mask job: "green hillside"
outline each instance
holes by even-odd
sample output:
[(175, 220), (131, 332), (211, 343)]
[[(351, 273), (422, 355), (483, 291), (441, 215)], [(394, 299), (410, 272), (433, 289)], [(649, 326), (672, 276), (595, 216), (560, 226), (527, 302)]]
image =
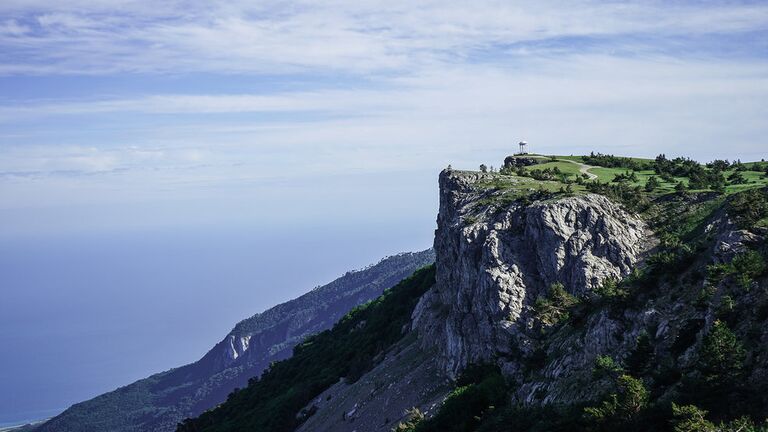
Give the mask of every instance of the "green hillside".
[(260, 379), (251, 379), (247, 388), (232, 393), (223, 405), (205, 413), (196, 419), (187, 420), (177, 428), (181, 432), (266, 431), (277, 432), (294, 430), (301, 422), (299, 411), (320, 393), (343, 378), (352, 383), (376, 364), (377, 356), (402, 338), (402, 327), (409, 322), (412, 311), (420, 296), (434, 284), (435, 266), (431, 265), (415, 272), (412, 276), (404, 280), (375, 300), (352, 310), (331, 329), (311, 337), (294, 349), (294, 355), (289, 359), (275, 363)]

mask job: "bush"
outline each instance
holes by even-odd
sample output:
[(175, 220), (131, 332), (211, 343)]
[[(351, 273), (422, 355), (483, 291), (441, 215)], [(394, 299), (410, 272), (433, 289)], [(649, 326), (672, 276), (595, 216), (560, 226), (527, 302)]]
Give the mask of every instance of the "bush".
[(660, 184), (656, 176), (650, 176), (647, 181), (645, 187), (645, 191), (647, 192), (651, 192), (658, 188)]
[(614, 377), (617, 376), (623, 372), (623, 369), (619, 363), (614, 360), (611, 356), (605, 355), (599, 355), (595, 360), (595, 364), (593, 368), (593, 377), (598, 378), (602, 378), (608, 376)]
[(584, 409), (585, 418), (588, 422), (600, 425), (607, 430), (614, 430), (617, 425), (636, 420), (638, 416), (648, 404), (649, 394), (642, 381), (629, 375), (622, 375), (617, 378), (616, 382), (617, 392), (612, 394), (597, 407), (588, 407)]
[(418, 408), (414, 407), (406, 411), (406, 420), (398, 424), (391, 432), (411, 432), (415, 431), (417, 427), (425, 418), (424, 414), (423, 414)]
[(680, 406), (672, 402), (672, 405), (674, 432), (717, 432), (714, 424), (706, 420), (707, 411), (700, 409), (694, 405), (688, 405)]
[(735, 195), (730, 202), (730, 212), (735, 218), (738, 224), (743, 228), (752, 228), (760, 220), (768, 216), (768, 189), (751, 189)]
[(502, 407), (507, 401), (507, 385), (498, 367), (493, 365), (479, 365), (467, 369), (457, 381), (458, 386), (446, 399), (435, 416), (419, 423), (414, 430), (418, 432), (468, 432), (475, 431), (486, 413), (491, 413), (498, 407)]
[(567, 320), (570, 316), (570, 309), (579, 303), (578, 299), (566, 291), (563, 285), (558, 282), (551, 285), (547, 296), (538, 297), (534, 306), (537, 318), (545, 325), (549, 326), (554, 325)]
[(626, 288), (622, 287), (620, 283), (616, 278), (609, 277), (604, 279), (601, 285), (593, 290), (593, 292), (603, 299), (616, 299), (621, 300), (627, 298), (629, 293)]

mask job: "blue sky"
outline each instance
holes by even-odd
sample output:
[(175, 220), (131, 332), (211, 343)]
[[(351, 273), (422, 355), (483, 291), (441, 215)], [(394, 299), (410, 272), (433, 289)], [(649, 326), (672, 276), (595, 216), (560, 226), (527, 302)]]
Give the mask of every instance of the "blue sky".
[[(768, 130), (768, 6), (762, 2), (444, 1), (329, 2), (170, 1), (5, 0), (0, 6), (0, 216), (4, 221), (0, 234), (48, 231), (168, 225), (183, 215), (191, 223), (218, 223), (239, 212), (244, 220), (269, 220), (262, 210), (244, 202), (246, 196), (300, 215), (300, 201), (316, 194), (315, 182), (336, 182), (342, 198), (369, 184), (400, 181), (398, 173), (433, 174), (445, 165), (469, 166), (501, 160), (519, 138), (528, 140), (536, 152), (573, 154), (593, 150), (643, 156), (680, 153), (704, 160), (716, 157), (762, 159)], [(291, 200), (275, 192), (275, 184), (292, 184)], [(402, 197), (415, 206), (427, 202), (432, 213), (434, 202), (421, 196)], [(332, 202), (321, 205), (329, 218), (343, 217)], [(141, 220), (124, 217), (126, 206), (143, 215)], [(359, 197), (373, 208), (384, 210), (372, 197)], [(72, 218), (50, 219), (58, 210)]]

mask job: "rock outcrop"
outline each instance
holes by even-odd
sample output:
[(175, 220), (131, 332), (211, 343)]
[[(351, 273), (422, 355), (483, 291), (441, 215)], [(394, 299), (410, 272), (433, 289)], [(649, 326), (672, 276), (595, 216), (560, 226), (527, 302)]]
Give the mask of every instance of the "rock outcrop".
[(468, 364), (498, 360), (509, 373), (515, 372), (520, 354), (531, 350), (527, 335), (532, 307), (537, 297), (545, 294), (552, 283), (560, 283), (574, 296), (584, 296), (608, 278), (620, 278), (630, 273), (650, 244), (647, 227), (643, 221), (603, 196), (588, 194), (527, 204), (516, 202), (499, 206), (484, 198), (488, 188), (481, 184), (489, 178), (485, 174), (445, 170), (440, 176), (440, 209), (435, 240), (437, 271), (437, 285), (421, 300), (414, 313), (413, 328), (417, 331), (424, 347), (437, 349), (444, 369), (453, 376)]

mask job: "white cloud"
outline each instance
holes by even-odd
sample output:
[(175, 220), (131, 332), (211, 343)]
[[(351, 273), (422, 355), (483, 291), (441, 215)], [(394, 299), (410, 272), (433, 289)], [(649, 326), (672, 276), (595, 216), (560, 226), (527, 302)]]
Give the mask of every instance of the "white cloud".
[[(109, 172), (118, 168), (133, 171), (188, 169), (192, 178), (203, 163), (223, 182), (237, 170), (230, 167), (239, 164), (247, 177), (339, 174), (352, 170), (381, 172), (430, 166), (433, 170), (448, 163), (474, 165), (476, 159), (500, 157), (518, 137), (527, 137), (542, 152), (575, 153), (597, 150), (651, 156), (661, 152), (684, 153), (702, 159), (717, 157), (755, 157), (756, 147), (751, 139), (768, 134), (764, 119), (768, 114), (768, 65), (760, 63), (730, 65), (708, 62), (649, 61), (598, 56), (578, 56), (563, 60), (540, 60), (521, 71), (472, 65), (430, 71), (414, 76), (394, 78), (380, 89), (320, 89), (312, 91), (230, 95), (212, 94), (197, 95), (169, 94), (133, 98), (1, 106), (0, 117), (7, 124), (62, 118), (84, 122), (84, 128), (75, 127), (77, 139), (94, 143), (94, 147), (55, 145), (33, 128), (21, 136), (9, 137), (0, 149), (0, 171), (58, 171)], [(109, 137), (131, 136), (111, 143), (94, 141), (90, 127), (110, 127)], [(146, 124), (160, 113), (166, 121)], [(126, 114), (141, 117), (126, 125)], [(731, 141), (724, 155), (721, 142)], [(246, 118), (232, 118), (233, 114), (246, 114)], [(92, 125), (87, 124), (94, 115), (99, 115)]]
[[(0, 12), (15, 19), (35, 20), (40, 26), (33, 34), (23, 33), (0, 36), (0, 47), (23, 54), (0, 64), (0, 73), (44, 73), (183, 72), (190, 71), (268, 73), (314, 70), (344, 71), (363, 74), (380, 73), (464, 62), (468, 56), (503, 45), (528, 44), (513, 51), (517, 55), (545, 52), (549, 49), (534, 42), (572, 37), (602, 37), (632, 35), (637, 50), (654, 49), (652, 45), (637, 42), (636, 35), (653, 36), (655, 44), (664, 44), (664, 38), (765, 30), (768, 23), (768, 4), (668, 4), (664, 2), (611, 3), (591, 1), (546, 2), (503, 2), (488, 0), (479, 2), (457, 2), (435, 1), (414, 3), (402, 1), (320, 2), (189, 2), (165, 3), (155, 8), (153, 2), (97, 2), (63, 1), (46, 5), (36, 2), (2, 2)], [(563, 44), (558, 49), (580, 49)]]
[[(275, 89), (223, 94), (204, 78), (194, 93), (118, 91), (118, 96), (86, 91), (77, 97), (0, 99), (0, 209), (78, 202), (100, 204), (191, 196), (204, 200), (225, 197), (239, 203), (244, 189), (270, 190), (266, 185), (292, 180), (294, 185), (351, 173), (377, 173), (383, 177), (405, 170), (433, 173), (446, 165), (473, 167), (482, 162), (496, 164), (519, 138), (527, 138), (537, 152), (568, 154), (596, 150), (643, 156), (684, 154), (705, 160), (716, 157), (760, 159), (762, 138), (768, 135), (768, 64), (758, 43), (745, 38), (748, 33), (768, 31), (768, 4), (569, 1), (515, 2), (485, 0), (471, 3), (450, 1), (268, 2), (155, 2), (120, 0), (4, 0), (0, 8), (0, 75), (40, 75), (39, 81), (52, 86), (65, 74), (127, 76), (139, 81), (148, 74), (214, 73), (205, 77), (227, 80), (229, 74), (281, 76), (298, 72), (304, 81), (298, 89), (290, 87), (295, 77), (283, 79)], [(740, 50), (744, 55), (722, 54), (723, 46)]]

